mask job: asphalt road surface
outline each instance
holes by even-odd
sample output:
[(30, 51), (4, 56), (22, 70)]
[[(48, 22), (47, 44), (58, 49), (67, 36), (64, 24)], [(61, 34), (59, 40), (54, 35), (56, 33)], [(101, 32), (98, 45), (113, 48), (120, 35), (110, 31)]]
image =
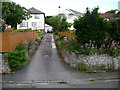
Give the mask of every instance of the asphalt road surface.
[(45, 36), (30, 62), (24, 67), (20, 70), (16, 72), (13, 74), (3, 74), (2, 77), (2, 84), (3, 88), (118, 88), (118, 73), (116, 72), (106, 72), (90, 73), (86, 73), (80, 72), (70, 67), (63, 62), (61, 62), (60, 58), (57, 51), (55, 44), (54, 39), (52, 34), (45, 34)]

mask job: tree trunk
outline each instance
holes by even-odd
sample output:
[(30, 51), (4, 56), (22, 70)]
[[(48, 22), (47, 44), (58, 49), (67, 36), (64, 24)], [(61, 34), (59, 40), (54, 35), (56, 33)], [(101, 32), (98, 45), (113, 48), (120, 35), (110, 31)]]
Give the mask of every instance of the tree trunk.
[(15, 29), (13, 30), (17, 29), (17, 24), (13, 25), (11, 25), (11, 28)]

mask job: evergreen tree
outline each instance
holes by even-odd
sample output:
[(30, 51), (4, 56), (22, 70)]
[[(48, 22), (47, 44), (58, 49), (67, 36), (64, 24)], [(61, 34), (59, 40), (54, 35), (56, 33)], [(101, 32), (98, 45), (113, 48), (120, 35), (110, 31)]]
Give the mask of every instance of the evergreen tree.
[(108, 34), (108, 30), (110, 27), (109, 23), (107, 22), (109, 21), (105, 21), (104, 18), (100, 17), (98, 12), (99, 8), (97, 7), (98, 8), (94, 8), (91, 12), (87, 7), (85, 15), (82, 17), (81, 17), (77, 20), (75, 20), (74, 25), (75, 30), (76, 28), (76, 33), (77, 37), (76, 38), (79, 43), (84, 44), (89, 42), (90, 40), (95, 41), (97, 46), (99, 47), (101, 44), (101, 43), (105, 38)]

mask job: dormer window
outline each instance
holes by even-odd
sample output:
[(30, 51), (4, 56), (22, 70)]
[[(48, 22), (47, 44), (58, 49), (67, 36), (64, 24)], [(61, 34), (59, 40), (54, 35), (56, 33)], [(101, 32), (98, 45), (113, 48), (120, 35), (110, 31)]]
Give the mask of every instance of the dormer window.
[(35, 18), (36, 19), (40, 19), (40, 15), (35, 15), (34, 19)]

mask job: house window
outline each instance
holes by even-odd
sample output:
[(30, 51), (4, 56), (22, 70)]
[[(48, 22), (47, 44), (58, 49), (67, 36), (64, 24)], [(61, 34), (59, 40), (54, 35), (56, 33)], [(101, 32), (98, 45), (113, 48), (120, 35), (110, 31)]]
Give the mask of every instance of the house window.
[(34, 19), (35, 18), (36, 19), (40, 19), (40, 15), (35, 15)]
[(73, 18), (73, 14), (68, 14), (68, 18), (69, 20), (72, 16)]
[(20, 27), (28, 27), (28, 22), (22, 22), (20, 25)]

